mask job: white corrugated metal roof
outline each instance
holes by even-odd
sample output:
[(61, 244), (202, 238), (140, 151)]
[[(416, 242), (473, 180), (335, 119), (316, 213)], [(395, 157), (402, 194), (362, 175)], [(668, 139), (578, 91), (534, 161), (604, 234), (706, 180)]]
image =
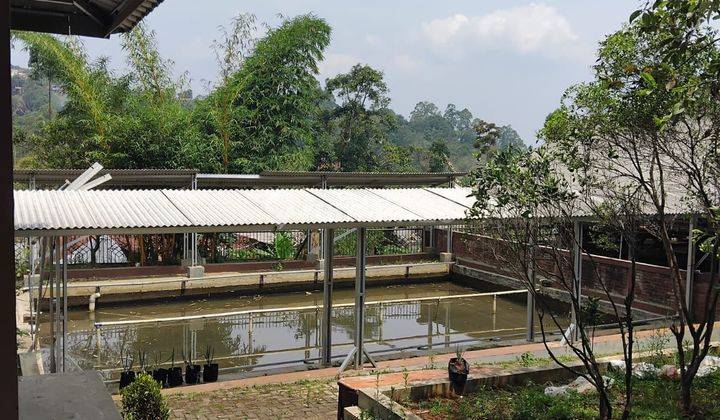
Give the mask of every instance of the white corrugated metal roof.
[(331, 204), (358, 222), (371, 223), (376, 223), (385, 221), (390, 222), (396, 222), (417, 221), (422, 220), (422, 217), (407, 208), (403, 207), (368, 190), (362, 189), (313, 189), (307, 191), (326, 202)]
[[(402, 207), (411, 211), (424, 219), (434, 219), (438, 220), (457, 219), (465, 218), (468, 208), (450, 200), (438, 200), (436, 195), (432, 192), (424, 189), (369, 189), (369, 191)], [(468, 194), (469, 190), (463, 192), (463, 194)]]
[(281, 224), (331, 224), (356, 222), (352, 217), (338, 209), (335, 203), (330, 204), (318, 198), (306, 190), (296, 189), (258, 189), (256, 190), (244, 190), (240, 191), (242, 195), (254, 203)]
[[(162, 232), (270, 230), (315, 227), (398, 226), (430, 225), (436, 222), (462, 222), (465, 218), (465, 209), (456, 203), (428, 190), (418, 188), (414, 189), (356, 189), (334, 190), (301, 189), (283, 190), (109, 190), (87, 191), (15, 191), (15, 230), (20, 235), (82, 234), (106, 232), (145, 233)], [(468, 196), (470, 189), (458, 189), (459, 196)]]
[(28, 230), (129, 229), (151, 226), (159, 228), (172, 227), (186, 227), (192, 225), (178, 208), (171, 204), (161, 191), (155, 190), (133, 191), (122, 190), (114, 191), (107, 190), (89, 191), (14, 191), (15, 205), (14, 209), (16, 230)]
[(187, 218), (192, 225), (200, 227), (274, 225), (281, 222), (273, 217), (247, 198), (239, 190), (162, 190), (165, 195)]

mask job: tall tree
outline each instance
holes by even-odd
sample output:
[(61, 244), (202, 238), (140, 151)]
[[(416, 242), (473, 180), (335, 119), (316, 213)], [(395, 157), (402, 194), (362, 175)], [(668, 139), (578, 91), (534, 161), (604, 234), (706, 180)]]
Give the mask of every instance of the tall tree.
[(369, 66), (357, 64), (347, 73), (338, 75), (326, 81), (326, 89), (331, 92), (338, 98), (340, 103), (333, 113), (339, 128), (339, 137), (335, 147), (342, 171), (371, 170), (376, 159), (376, 151), (385, 141), (386, 128), (393, 122), (387, 108), (390, 101), (387, 95), (388, 89), (383, 79), (383, 73)]
[(253, 15), (245, 13), (237, 16), (233, 19), (230, 28), (220, 27), (222, 37), (213, 42), (216, 59), (219, 69), (219, 79), (216, 90), (211, 97), (211, 109), (209, 113), (215, 121), (218, 134), (222, 141), (222, 160), (223, 172), (228, 172), (230, 161), (230, 152), (231, 134), (233, 119), (233, 105), (242, 89), (240, 84), (229, 83), (230, 79), (235, 73), (239, 72), (248, 56), (253, 49), (257, 39), (254, 34), (257, 29), (255, 22), (257, 18)]
[[(318, 64), (322, 59), (324, 50), (330, 42), (331, 29), (324, 20), (312, 15), (303, 15), (284, 21), (279, 27), (270, 29), (265, 37), (257, 41), (252, 52), (245, 60), (241, 68), (229, 78), (225, 86), (237, 92), (233, 102), (233, 112), (231, 130), (232, 146), (229, 171), (246, 172), (257, 172), (269, 169), (306, 169), (312, 165), (312, 155), (308, 151), (316, 132), (319, 109), (320, 88), (315, 76), (318, 72)], [(217, 128), (213, 123), (212, 130)]]

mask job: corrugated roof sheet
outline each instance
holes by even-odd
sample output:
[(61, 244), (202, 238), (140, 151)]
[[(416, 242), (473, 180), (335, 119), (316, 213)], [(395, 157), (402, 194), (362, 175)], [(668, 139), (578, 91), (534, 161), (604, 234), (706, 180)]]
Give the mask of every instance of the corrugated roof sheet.
[(38, 190), (36, 191), (15, 191), (15, 222), (16, 230), (42, 230), (125, 229), (142, 228), (150, 226), (158, 228), (171, 227), (186, 227), (192, 224), (165, 196), (162, 191), (156, 190), (133, 191), (123, 190), (74, 191)]
[(310, 225), (323, 223), (330, 224), (356, 222), (352, 217), (338, 209), (334, 202), (330, 204), (318, 198), (307, 190), (295, 189), (260, 189), (256, 190), (242, 190), (241, 194), (271, 216), (280, 223), (287, 224), (306, 224)]
[(163, 192), (173, 205), (181, 211), (193, 226), (204, 227), (227, 226), (246, 226), (273, 225), (280, 222), (244, 196), (237, 190), (163, 190)]
[[(414, 213), (424, 219), (435, 219), (439, 220), (450, 219), (461, 219), (465, 217), (468, 208), (450, 200), (438, 200), (436, 195), (432, 192), (424, 189), (370, 189), (367, 190), (406, 209), (410, 209)], [(464, 194), (468, 194), (470, 190), (462, 189)]]
[[(128, 233), (266, 230), (307, 227), (406, 226), (465, 220), (464, 207), (439, 195), (423, 189), (348, 189), (338, 190), (296, 189), (274, 190), (171, 190), (15, 191), (15, 230), (22, 235), (40, 235), (121, 231)], [(465, 196), (470, 193), (470, 189), (462, 189)]]
[(331, 204), (358, 222), (365, 223), (421, 221), (423, 218), (409, 209), (404, 207), (365, 189), (313, 189), (307, 191), (326, 202)]

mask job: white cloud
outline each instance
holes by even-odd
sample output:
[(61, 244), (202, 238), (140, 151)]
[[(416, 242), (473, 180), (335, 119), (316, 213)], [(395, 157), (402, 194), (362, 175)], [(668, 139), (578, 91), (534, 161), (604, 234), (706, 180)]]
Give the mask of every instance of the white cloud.
[(472, 49), (485, 49), (510, 50), (523, 54), (534, 53), (551, 56), (565, 56), (582, 54), (584, 49), (567, 19), (554, 8), (545, 4), (534, 4), (505, 9), (499, 9), (481, 16), (467, 16), (459, 14), (431, 21), (422, 25), (422, 33), (436, 50), (457, 54), (461, 54)]
[(407, 54), (398, 54), (392, 58), (392, 63), (394, 68), (401, 71), (406, 72), (413, 72), (421, 68), (421, 64), (419, 63), (417, 59)]

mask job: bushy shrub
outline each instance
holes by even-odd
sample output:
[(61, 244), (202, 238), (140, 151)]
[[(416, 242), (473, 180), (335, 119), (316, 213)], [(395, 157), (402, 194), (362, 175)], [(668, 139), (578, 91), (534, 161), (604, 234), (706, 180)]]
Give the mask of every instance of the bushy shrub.
[(160, 391), (160, 385), (149, 375), (145, 373), (141, 373), (133, 383), (123, 389), (122, 394), (123, 415), (125, 419), (132, 420), (167, 420), (169, 417), (169, 410)]

